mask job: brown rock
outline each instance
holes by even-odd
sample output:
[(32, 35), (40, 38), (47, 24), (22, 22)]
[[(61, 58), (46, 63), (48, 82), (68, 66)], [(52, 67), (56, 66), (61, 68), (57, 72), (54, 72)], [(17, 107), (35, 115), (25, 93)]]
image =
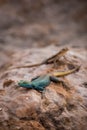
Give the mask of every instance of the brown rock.
[[(29, 81), (34, 77), (41, 74), (52, 73), (52, 71), (56, 71), (57, 70), (53, 68), (53, 65), (43, 65), (38, 67), (32, 68), (28, 68), (12, 69), (8, 68), (1, 76), (1, 87), (5, 92), (5, 94), (0, 94), (0, 130), (22, 130), (20, 129), (27, 130), (27, 129), (31, 130), (35, 129), (36, 130), (82, 130), (82, 129), (86, 130), (87, 126), (87, 108), (86, 110), (87, 104), (87, 97), (86, 99), (87, 89), (86, 85), (87, 77), (86, 68), (87, 64), (85, 58), (86, 60), (86, 55), (80, 55), (83, 54), (83, 51), (79, 54), (79, 50), (73, 51), (72, 52), (72, 48), (67, 54), (66, 57), (69, 61), (74, 62), (76, 63), (74, 64), (81, 64), (81, 67), (79, 71), (80, 72), (74, 73), (62, 79), (68, 85), (68, 89), (62, 86), (62, 84), (57, 84), (51, 83), (47, 88), (46, 86), (46, 91), (42, 99), (41, 93), (35, 90), (30, 90), (23, 88), (18, 88), (17, 86), (17, 82), (22, 79), (25, 80), (29, 80)], [(34, 62), (36, 61), (32, 61), (37, 58), (39, 63), (42, 58), (41, 57), (47, 58), (47, 55), (51, 54), (51, 53), (53, 49), (49, 47), (49, 49), (47, 48), (38, 50), (37, 54), (37, 49), (33, 49), (29, 51), (19, 52), (15, 53), (11, 62), (15, 62), (14, 63), (11, 68), (19, 64), (19, 58), (20, 60), (20, 66), (21, 64), (25, 64), (28, 62)], [(67, 66), (66, 60), (65, 62), (63, 58), (62, 60), (66, 63), (65, 64), (61, 64), (58, 68), (59, 72), (61, 70), (66, 70)], [(9, 87), (4, 87), (3, 84), (4, 82), (4, 85)], [(5, 78), (9, 80), (5, 81)], [(83, 65), (84, 61), (86, 63)]]

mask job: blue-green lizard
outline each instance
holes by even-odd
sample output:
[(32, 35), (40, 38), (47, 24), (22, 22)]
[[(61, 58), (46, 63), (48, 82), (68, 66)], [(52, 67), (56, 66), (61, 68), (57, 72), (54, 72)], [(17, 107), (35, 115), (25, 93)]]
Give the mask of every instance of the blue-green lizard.
[(52, 82), (59, 83), (57, 82), (62, 82), (63, 84), (63, 81), (60, 81), (57, 77), (65, 76), (70, 74), (78, 70), (79, 70), (79, 66), (77, 67), (76, 67), (73, 69), (68, 71), (62, 72), (56, 72), (52, 74), (52, 76), (48, 74), (46, 75), (39, 76), (33, 79), (29, 82), (25, 81), (20, 81), (18, 82), (18, 86), (26, 88), (33, 89), (40, 91), (43, 91), (45, 88), (46, 87)]

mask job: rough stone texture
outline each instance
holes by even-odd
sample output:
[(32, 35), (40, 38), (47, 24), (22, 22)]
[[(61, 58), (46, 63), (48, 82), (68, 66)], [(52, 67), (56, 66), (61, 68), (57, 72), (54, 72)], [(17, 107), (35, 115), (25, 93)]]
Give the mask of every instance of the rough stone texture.
[[(22, 52), (18, 52), (14, 54), (10, 64), (14, 63), (8, 69), (1, 74), (0, 83), (0, 130), (17, 130), (21, 129), (25, 130), (29, 129), (30, 130), (36, 129), (35, 130), (67, 130), (82, 130), (82, 129), (86, 130), (87, 126), (87, 95), (86, 97), (87, 91), (87, 68), (86, 57), (87, 55), (86, 50), (72, 49), (66, 54), (66, 58), (73, 63), (73, 62), (78, 65), (80, 64), (81, 66), (79, 72), (70, 75), (63, 78), (62, 79), (68, 86), (68, 88), (64, 88), (61, 84), (57, 84), (51, 83), (46, 89), (45, 95), (44, 96), (42, 100), (41, 95), (41, 93), (40, 93), (35, 90), (30, 90), (23, 88), (18, 88), (16, 83), (20, 80), (29, 80), (39, 74), (51, 73), (57, 70), (53, 68), (53, 65), (43, 65), (39, 67), (32, 68), (10, 69), (13, 67), (17, 65), (29, 64), (37, 62), (39, 62), (43, 59), (44, 59), (48, 56), (53, 54), (57, 52), (59, 49), (54, 46), (50, 46), (41, 49), (37, 49), (27, 50)], [(69, 69), (67, 67), (66, 61), (63, 60), (65, 59), (60, 59), (65, 62), (65, 64), (59, 65), (57, 71), (65, 70)], [(54, 52), (52, 51), (55, 50)]]
[[(0, 130), (87, 130), (87, 0), (41, 0), (0, 0)], [(46, 92), (43, 99), (41, 97), (41, 93), (34, 90), (29, 90), (22, 88), (17, 88), (17, 82), (22, 79), (25, 80), (30, 80), (34, 77), (41, 74), (51, 73), (57, 70), (53, 68), (53, 65), (45, 65), (35, 68), (17, 69), (11, 70), (11, 68), (17, 65), (21, 65), (30, 64), (34, 63), (39, 62), (57, 52), (64, 47), (69, 47), (70, 49), (66, 56), (67, 60), (68, 60), (77, 65), (81, 65), (80, 71), (76, 73), (70, 75), (61, 79), (69, 86), (65, 88), (60, 84), (56, 84), (52, 83), (46, 88)], [(60, 59), (65, 63), (58, 65), (57, 71), (66, 70), (71, 66), (67, 66), (67, 61), (64, 59)]]

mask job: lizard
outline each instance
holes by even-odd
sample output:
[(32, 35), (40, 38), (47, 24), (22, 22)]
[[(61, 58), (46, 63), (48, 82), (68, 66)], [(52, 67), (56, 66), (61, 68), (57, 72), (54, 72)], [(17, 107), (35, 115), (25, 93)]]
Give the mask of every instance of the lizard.
[[(49, 64), (54, 63), (54, 66), (58, 60), (59, 62), (59, 59), (65, 55), (65, 53), (70, 49), (66, 48), (63, 48), (63, 49), (59, 51), (59, 52), (54, 55), (50, 57), (45, 60), (44, 60), (40, 63), (33, 64), (29, 65), (17, 66), (14, 68), (28, 68), (35, 67), (45, 64)], [(13, 67), (12, 69), (14, 69)]]
[(34, 89), (38, 91), (43, 92), (45, 88), (49, 85), (50, 85), (51, 82), (55, 82), (56, 83), (60, 82), (64, 85), (63, 81), (59, 80), (57, 77), (65, 76), (70, 74), (74, 72), (79, 70), (80, 66), (79, 66), (75, 67), (75, 68), (68, 71), (62, 72), (55, 72), (51, 75), (49, 74), (38, 76), (32, 79), (31, 80), (30, 82), (24, 81), (22, 80), (18, 82), (18, 86), (21, 87), (32, 89)]

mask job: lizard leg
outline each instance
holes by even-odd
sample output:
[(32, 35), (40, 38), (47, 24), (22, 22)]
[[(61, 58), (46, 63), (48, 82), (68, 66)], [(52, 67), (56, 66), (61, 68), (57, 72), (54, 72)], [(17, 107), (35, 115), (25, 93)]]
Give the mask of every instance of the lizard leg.
[(43, 99), (45, 95), (46, 89), (45, 88), (42, 90), (37, 90), (40, 94), (41, 92), (41, 99)]
[(46, 89), (44, 89), (41, 94), (41, 98), (43, 99), (45, 95)]
[(70, 89), (69, 85), (62, 80), (59, 80), (59, 83), (61, 83), (63, 87), (67, 90), (71, 90)]
[(53, 82), (57, 83), (61, 83), (63, 87), (67, 89), (68, 91), (70, 89), (68, 85), (63, 81), (57, 78), (58, 77), (50, 76), (50, 80)]
[(62, 85), (67, 91), (70, 90), (70, 86), (63, 81), (61, 80), (58, 82), (62, 84)]
[(53, 82), (58, 83), (59, 81), (60, 80), (56, 77), (52, 76), (50, 76), (50, 80)]
[(57, 68), (58, 67), (57, 62), (58, 64), (58, 60), (59, 59), (55, 58), (54, 63), (54, 68)]

